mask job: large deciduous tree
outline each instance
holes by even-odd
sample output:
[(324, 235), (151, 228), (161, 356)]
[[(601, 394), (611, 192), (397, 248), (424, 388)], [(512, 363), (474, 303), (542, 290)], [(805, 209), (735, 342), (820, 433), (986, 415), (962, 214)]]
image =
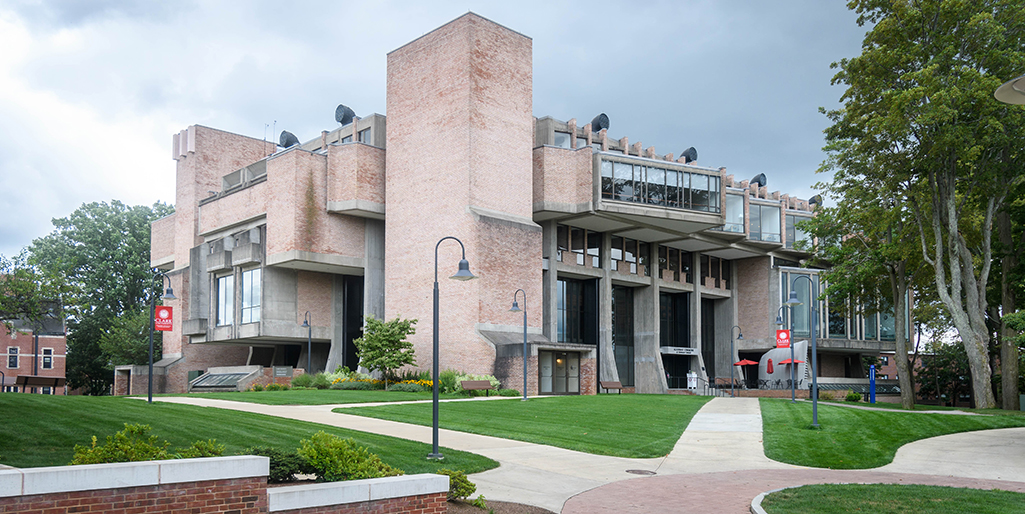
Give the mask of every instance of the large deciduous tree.
[[(124, 338), (126, 331), (111, 330), (119, 326), (118, 318), (148, 309), (149, 299), (158, 292), (150, 265), (150, 222), (173, 212), (173, 208), (160, 202), (151, 206), (129, 206), (115, 200), (109, 203), (104, 202), (84, 204), (67, 217), (52, 220), (56, 229), (50, 234), (34, 241), (29, 248), (29, 262), (44, 272), (60, 278), (69, 290), (64, 300), (70, 318), (68, 329), (67, 379), (70, 386), (86, 388), (88, 394), (104, 394), (113, 380), (111, 365), (123, 362), (112, 362), (112, 355), (102, 350), (100, 343), (106, 334), (110, 348), (116, 348), (112, 341), (145, 343), (146, 339)], [(133, 350), (126, 350), (121, 355), (132, 354)]]
[(847, 85), (842, 109), (828, 113), (833, 125), (826, 133), (833, 151), (847, 155), (842, 161), (856, 162), (865, 179), (883, 186), (897, 204), (910, 208), (923, 262), (930, 271), (938, 293), (964, 346), (971, 371), (973, 393), (979, 408), (995, 407), (991, 378), (986, 292), (992, 266), (994, 217), (1004, 204), (1009, 185), (1019, 182), (1025, 170), (1025, 109), (996, 102), (992, 93), (1003, 81), (1025, 70), (1025, 12), (1019, 0), (851, 0), (848, 5), (859, 14), (859, 24), (875, 24), (865, 37), (860, 56), (840, 61), (834, 83)]
[(379, 320), (371, 316), (366, 316), (363, 335), (353, 341), (358, 350), (360, 361), (360, 365), (372, 371), (381, 371), (386, 383), (395, 370), (403, 366), (415, 364), (415, 354), (412, 343), (406, 339), (408, 335), (415, 334), (416, 319), (402, 319), (398, 318), (388, 321)]

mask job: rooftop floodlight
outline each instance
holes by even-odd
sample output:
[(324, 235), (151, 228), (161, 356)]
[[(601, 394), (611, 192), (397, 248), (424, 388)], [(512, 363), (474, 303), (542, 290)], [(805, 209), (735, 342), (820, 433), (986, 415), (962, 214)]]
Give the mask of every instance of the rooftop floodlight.
[(994, 96), (997, 100), (1008, 104), (1021, 105), (1025, 104), (1025, 74), (1019, 77), (1006, 82), (995, 91)]
[(458, 270), (456, 274), (450, 277), (451, 279), (463, 281), (469, 280), (477, 278), (469, 269), (469, 265), (468, 261), (464, 258), (459, 261), (458, 266)]

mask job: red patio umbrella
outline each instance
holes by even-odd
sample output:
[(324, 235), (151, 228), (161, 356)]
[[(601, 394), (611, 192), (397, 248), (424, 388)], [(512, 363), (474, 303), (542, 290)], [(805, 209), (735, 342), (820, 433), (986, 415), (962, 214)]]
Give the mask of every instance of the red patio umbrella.
[[(785, 359), (787, 360), (780, 361), (779, 364), (790, 364), (792, 363), (790, 359)], [(799, 363), (803, 363), (806, 361), (799, 360), (795, 360), (792, 362)]]
[(772, 359), (768, 359), (767, 362), (767, 366), (766, 371), (769, 375), (770, 374), (774, 373), (773, 367), (773, 363)]
[(735, 366), (754, 365), (758, 364), (758, 362), (747, 359), (742, 360), (734, 363)]

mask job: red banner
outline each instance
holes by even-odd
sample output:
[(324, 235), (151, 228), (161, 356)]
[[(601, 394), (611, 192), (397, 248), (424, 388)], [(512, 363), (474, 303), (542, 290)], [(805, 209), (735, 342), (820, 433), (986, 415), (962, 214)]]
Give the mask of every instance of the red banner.
[(790, 341), (791, 337), (790, 330), (776, 330), (776, 336), (777, 348), (790, 348)]
[(166, 306), (159, 306), (155, 308), (154, 325), (155, 330), (160, 331), (171, 331), (173, 322), (173, 311), (172, 307)]

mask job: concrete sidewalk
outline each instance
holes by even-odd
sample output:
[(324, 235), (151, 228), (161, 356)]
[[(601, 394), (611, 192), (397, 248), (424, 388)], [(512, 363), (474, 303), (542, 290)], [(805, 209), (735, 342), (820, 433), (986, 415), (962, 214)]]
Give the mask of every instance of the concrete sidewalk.
[[(444, 447), (477, 453), (498, 461), (502, 466), (470, 477), (487, 499), (533, 504), (557, 512), (587, 513), (610, 512), (747, 512), (751, 499), (761, 492), (792, 485), (834, 482), (885, 482), (970, 486), (977, 482), (982, 488), (1025, 489), (1025, 428), (993, 430), (950, 435), (911, 443), (900, 449), (893, 463), (877, 470), (844, 471), (804, 468), (773, 461), (765, 457), (762, 447), (762, 425), (758, 398), (714, 398), (696, 413), (672, 451), (663, 458), (637, 459), (599, 456), (554, 447), (440, 429), (439, 442)], [(301, 420), (430, 443), (432, 428), (331, 412), (335, 407), (356, 408), (372, 406), (367, 404), (303, 406), (276, 406), (186, 397), (161, 397), (154, 400), (244, 411)], [(656, 473), (643, 479), (627, 470)]]

